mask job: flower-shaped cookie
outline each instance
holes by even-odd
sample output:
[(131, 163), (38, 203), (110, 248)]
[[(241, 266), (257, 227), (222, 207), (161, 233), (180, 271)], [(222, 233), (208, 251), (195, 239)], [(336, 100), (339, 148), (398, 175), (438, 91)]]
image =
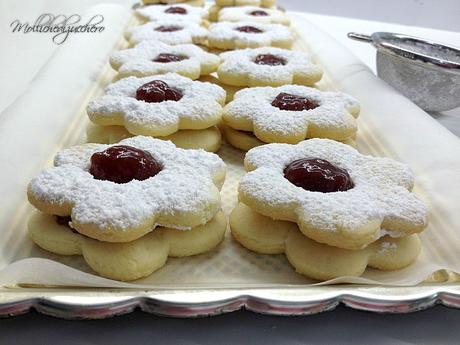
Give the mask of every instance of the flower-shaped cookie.
[(225, 91), (220, 87), (211, 83), (195, 81), (175, 74), (162, 75), (142, 78), (132, 77), (125, 78), (107, 86), (105, 95), (90, 102), (87, 108), (87, 112), (91, 121), (100, 125), (118, 125), (125, 126), (130, 133), (143, 135), (158, 136), (165, 136), (176, 132), (181, 129), (204, 129), (215, 125), (221, 120), (222, 108), (226, 98)]
[(142, 18), (144, 18), (149, 21), (169, 20), (182, 21), (187, 21), (194, 22), (199, 24), (208, 17), (208, 11), (202, 8), (185, 4), (177, 4), (173, 5), (154, 5), (138, 8), (135, 12)]
[(192, 6), (204, 6), (205, 0), (142, 0), (143, 3), (147, 5), (158, 4), (166, 5), (171, 4), (186, 4)]
[(394, 270), (403, 268), (412, 263), (419, 254), (421, 247), (421, 242), (416, 234), (400, 238), (383, 237), (365, 248), (357, 250), (349, 250), (330, 246), (313, 241), (301, 233), (295, 223), (285, 221), (273, 220), (268, 217), (258, 214), (240, 202), (230, 215), (230, 225), (233, 237), (246, 248), (261, 254), (285, 254), (291, 264), (298, 273), (320, 280), (326, 280), (344, 276), (360, 276), (368, 266), (383, 270)]
[(413, 185), (413, 176), (408, 166), (386, 158), (379, 158), (363, 155), (347, 145), (326, 139), (311, 139), (295, 145), (283, 144), (270, 144), (254, 148), (247, 153), (245, 159), (245, 167), (250, 172), (242, 178), (239, 188), (239, 199), (253, 210), (271, 218), (296, 222), (304, 235), (318, 242), (346, 249), (360, 249), (375, 241), (379, 236), (381, 228), (407, 235), (422, 231), (427, 225), (427, 210), (423, 203), (410, 191)]
[(118, 145), (88, 144), (74, 147), (60, 151), (55, 158), (55, 167), (43, 171), (31, 181), (28, 187), (28, 197), (30, 202), (42, 212), (60, 216), (71, 216), (72, 227), (82, 234), (92, 238), (107, 242), (130, 242), (150, 232), (157, 226), (163, 226), (181, 229), (194, 227), (205, 224), (213, 218), (220, 208), (220, 200), (219, 189), (225, 177), (225, 164), (217, 155), (200, 150), (188, 150), (178, 149), (171, 142), (139, 136), (122, 140)]
[(359, 106), (356, 100), (347, 94), (336, 92), (326, 92), (304, 86), (292, 85), (286, 85), (278, 88), (262, 87), (244, 89), (236, 93), (233, 101), (224, 108), (223, 118), (226, 124), (235, 129), (253, 132), (256, 137), (265, 142), (296, 143), (305, 139), (314, 137), (344, 140), (353, 136), (357, 130), (357, 125), (354, 116), (358, 116)]
[(132, 29), (125, 32), (126, 39), (132, 44), (137, 44), (143, 41), (148, 41), (161, 42), (172, 45), (192, 43), (197, 44), (205, 44), (208, 34), (208, 30), (197, 23), (172, 20), (159, 20), (154, 22), (149, 22), (143, 25), (137, 26)]
[(270, 7), (274, 6), (276, 2), (276, 0), (215, 0), (215, 4), (218, 6), (222, 7), (233, 6), (253, 6)]
[(286, 26), (278, 24), (265, 24), (250, 21), (252, 22), (220, 22), (212, 24), (209, 29), (208, 40), (209, 47), (227, 50), (247, 48), (253, 48), (267, 46), (272, 46), (282, 48), (291, 48), (293, 41), (293, 36), (290, 30)]
[(243, 6), (239, 7), (225, 7), (220, 10), (218, 16), (218, 21), (238, 22), (245, 21), (259, 22), (260, 23), (290, 25), (290, 20), (288, 16), (280, 10), (274, 9), (263, 8), (254, 6)]
[(121, 77), (132, 76), (136, 76), (141, 77), (174, 72), (192, 79), (196, 79), (203, 75), (207, 75), (215, 71), (219, 66), (221, 59), (216, 55), (206, 52), (199, 47), (191, 44), (175, 45), (171, 46), (160, 42), (150, 41), (145, 41), (140, 43), (133, 48), (117, 51), (111, 55), (110, 60), (112, 67), (118, 71)]
[(168, 257), (184, 257), (203, 253), (212, 250), (223, 240), (227, 225), (226, 217), (220, 210), (215, 217), (205, 224), (186, 231), (163, 227), (160, 227), (136, 240), (125, 243), (109, 243), (92, 239), (72, 231), (71, 227), (61, 218), (58, 223), (54, 217), (37, 211), (33, 213), (28, 222), (29, 234), (33, 241), (42, 248), (51, 252), (62, 255), (81, 255), (92, 269), (102, 276), (113, 279), (125, 281), (138, 279), (149, 275), (166, 264)]
[(313, 62), (309, 54), (299, 51), (293, 51), (271, 47), (264, 47), (252, 49), (244, 49), (226, 52), (219, 54), (223, 61), (219, 67), (217, 72), (220, 80), (225, 84), (244, 87), (248, 86), (252, 87), (257, 86), (278, 86), (290, 84), (312, 85), (321, 79), (322, 75), (322, 68)]

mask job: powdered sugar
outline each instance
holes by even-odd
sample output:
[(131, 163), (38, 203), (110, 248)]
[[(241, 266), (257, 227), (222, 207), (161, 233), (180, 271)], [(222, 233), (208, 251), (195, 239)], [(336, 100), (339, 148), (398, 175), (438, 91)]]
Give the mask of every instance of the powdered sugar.
[[(237, 22), (246, 21), (258, 22), (258, 23), (290, 25), (290, 19), (286, 15), (286, 14), (276, 9), (271, 9), (253, 6), (242, 6), (240, 7), (225, 7), (220, 10), (218, 17), (219, 21)], [(261, 11), (266, 13), (266, 15), (258, 15), (258, 16), (250, 14), (255, 11)]]
[[(286, 26), (278, 24), (264, 24), (250, 21), (249, 21), (235, 23), (229, 22), (221, 22), (210, 25), (209, 32), (208, 38), (210, 46), (215, 46), (219, 48), (221, 44), (224, 45), (231, 44), (238, 48), (270, 46), (284, 46), (292, 44), (293, 37), (291, 32)], [(263, 32), (257, 33), (251, 33), (238, 31), (237, 28), (243, 27), (247, 27), (247, 26), (255, 28)]]
[[(338, 92), (327, 92), (299, 85), (286, 85), (277, 88), (265, 87), (250, 88), (242, 90), (236, 93), (233, 101), (226, 106), (224, 114), (224, 120), (230, 122), (234, 128), (234, 122), (241, 123), (239, 130), (254, 131), (257, 137), (258, 131), (268, 132), (282, 136), (287, 136), (305, 132), (308, 138), (308, 126), (313, 124), (317, 127), (326, 128), (332, 128), (353, 133), (356, 129), (356, 125), (350, 115), (350, 110), (359, 108), (357, 101), (352, 97), (346, 94)], [(281, 93), (285, 93), (305, 97), (319, 105), (312, 110), (294, 111), (282, 110), (272, 105), (273, 100)]]
[[(219, 55), (224, 61), (219, 67), (218, 72), (236, 75), (246, 76), (249, 86), (257, 81), (263, 80), (266, 86), (269, 82), (277, 84), (281, 83), (286, 84), (293, 84), (297, 75), (306, 76), (319, 76), (318, 81), (321, 77), (322, 69), (316, 64), (312, 60), (309, 54), (301, 51), (292, 51), (284, 49), (272, 47), (262, 47), (254, 49), (244, 49), (226, 52)], [(286, 63), (282, 65), (273, 66), (269, 65), (257, 64), (254, 61), (258, 55), (273, 55), (283, 59)]]
[(225, 6), (247, 6), (245, 5), (255, 6), (270, 7), (275, 5), (276, 1), (274, 0), (215, 0), (216, 5), (224, 7)]
[[(225, 100), (225, 91), (220, 87), (211, 83), (195, 81), (172, 73), (163, 75), (140, 78), (134, 77), (125, 78), (107, 86), (105, 95), (90, 102), (87, 108), (88, 115), (93, 122), (101, 122), (105, 125), (125, 125), (131, 133), (132, 127), (143, 128), (147, 131), (160, 131), (175, 125), (177, 129), (162, 135), (167, 135), (180, 129), (188, 129), (180, 122), (185, 120), (190, 121), (203, 122), (208, 127), (218, 122), (222, 111), (222, 105)], [(166, 101), (158, 103), (149, 103), (135, 99), (136, 91), (140, 86), (154, 80), (160, 80), (166, 83), (171, 87), (180, 91), (183, 95), (179, 101)]]
[(108, 181), (97, 180), (88, 172), (92, 153), (101, 151), (113, 145), (89, 144), (74, 147), (59, 152), (55, 159), (55, 167), (45, 170), (31, 181), (29, 189), (37, 199), (46, 202), (72, 204), (72, 219), (81, 224), (95, 224), (102, 230), (115, 228), (121, 231), (140, 224), (156, 215), (157, 225), (172, 225), (179, 228), (183, 227), (187, 228), (191, 224), (162, 224), (162, 215), (169, 215), (177, 213), (202, 213), (202, 225), (215, 216), (205, 211), (209, 205), (219, 205), (220, 201), (216, 196), (213, 179), (225, 173), (225, 163), (216, 155), (200, 150), (185, 150), (176, 148), (171, 142), (140, 136), (123, 140), (118, 144), (132, 146), (149, 152), (163, 167), (160, 173), (144, 181), (134, 180), (124, 184), (118, 184)]
[[(136, 13), (142, 17), (150, 21), (160, 21), (164, 20), (171, 21), (183, 21), (194, 22), (200, 24), (203, 20), (207, 18), (208, 13), (205, 9), (200, 7), (192, 6), (185, 4), (180, 4), (176, 5), (154, 5), (142, 7), (137, 9)], [(186, 14), (180, 13), (169, 13), (167, 12), (171, 7), (176, 8), (180, 8), (186, 11)]]
[[(133, 28), (133, 29), (126, 31), (126, 37), (132, 44), (136, 44), (142, 41), (148, 40), (157, 42), (161, 42), (173, 45), (190, 43), (201, 44), (205, 44), (208, 34), (208, 30), (196, 23), (172, 20), (159, 20), (154, 22), (150, 22)], [(176, 27), (181, 28), (176, 31), (172, 31), (162, 32), (157, 29), (163, 27)]]
[[(123, 76), (133, 75), (136, 76), (143, 76), (173, 72), (188, 75), (186, 76), (196, 75), (197, 77), (202, 73), (210, 73), (215, 70), (212, 66), (218, 66), (220, 59), (217, 55), (206, 52), (199, 47), (191, 44), (175, 45), (168, 45), (160, 42), (150, 41), (143, 41), (133, 48), (117, 51), (112, 54), (110, 58), (110, 62), (119, 72)], [(152, 61), (159, 55), (165, 53), (178, 55), (186, 57), (186, 59), (179, 61), (164, 63)]]
[[(295, 145), (281, 144), (269, 144), (252, 149), (246, 154), (245, 165), (250, 170), (254, 170), (244, 176), (239, 187), (240, 194), (267, 207), (266, 213), (281, 209), (292, 213), (298, 219), (302, 219), (298, 226), (306, 226), (305, 221), (312, 228), (335, 232), (344, 230), (353, 231), (372, 221), (379, 221), (387, 231), (407, 231), (393, 226), (405, 225), (418, 226), (420, 232), (426, 223), (427, 211), (425, 206), (414, 194), (409, 192), (413, 183), (413, 176), (408, 166), (386, 158), (378, 158), (364, 155), (347, 145), (325, 139), (311, 139)], [(284, 177), (284, 169), (290, 162), (302, 158), (317, 158), (324, 159), (340, 168), (345, 169), (353, 180), (354, 187), (346, 192), (324, 193), (308, 191), (296, 186)], [(380, 229), (376, 229), (376, 239)]]

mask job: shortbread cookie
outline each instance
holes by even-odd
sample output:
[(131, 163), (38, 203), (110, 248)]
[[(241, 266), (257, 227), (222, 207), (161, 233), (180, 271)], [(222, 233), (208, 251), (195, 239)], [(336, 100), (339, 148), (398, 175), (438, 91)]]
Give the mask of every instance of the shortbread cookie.
[(275, 8), (271, 9), (253, 6), (242, 6), (240, 7), (225, 7), (220, 10), (218, 14), (218, 21), (233, 22), (242, 22), (246, 21), (249, 22), (254, 22), (270, 24), (280, 24), (290, 26), (290, 20), (288, 16), (283, 12)]
[(357, 128), (355, 117), (359, 114), (359, 106), (356, 100), (350, 96), (340, 92), (327, 92), (307, 87), (295, 85), (287, 85), (277, 88), (266, 87), (250, 88), (242, 90), (236, 93), (233, 101), (225, 106), (223, 116), (224, 122), (231, 127), (238, 130), (253, 132), (258, 139), (267, 143), (297, 143), (308, 138), (328, 138), (336, 140), (345, 140), (355, 135)]
[(132, 77), (125, 78), (107, 86), (105, 95), (90, 102), (87, 108), (88, 116), (93, 123), (104, 126), (111, 125), (123, 126), (132, 134), (155, 136), (166, 136), (183, 129), (204, 129), (214, 126), (221, 120), (222, 106), (225, 102), (226, 95), (224, 90), (218, 86), (210, 83), (194, 81), (176, 74), (166, 74), (162, 75), (142, 78)]
[(129, 76), (143, 77), (173, 72), (194, 80), (198, 78), (202, 75), (207, 75), (217, 70), (221, 60), (217, 55), (209, 53), (197, 46), (191, 44), (175, 45), (168, 45), (160, 42), (150, 41), (144, 41), (132, 48), (114, 52), (110, 58), (110, 62), (113, 68), (118, 71), (121, 78)]
[(193, 43), (196, 44), (205, 44), (208, 34), (208, 30), (197, 23), (172, 20), (159, 20), (154, 22), (150, 22), (133, 28), (125, 32), (125, 37), (132, 45), (140, 43), (142, 41), (148, 41), (161, 42), (172, 45)]
[(209, 47), (225, 50), (271, 46), (282, 48), (291, 48), (293, 41), (293, 36), (290, 30), (286, 26), (278, 24), (265, 24), (254, 22), (240, 22), (236, 23), (228, 22), (217, 22), (210, 25), (208, 37), (208, 43)]
[[(228, 143), (234, 147), (244, 151), (247, 151), (255, 147), (267, 144), (259, 139), (251, 132), (237, 130), (232, 128), (228, 126), (223, 123), (222, 122), (219, 126), (225, 139)], [(356, 148), (356, 144), (355, 139), (352, 138), (341, 141), (343, 143), (351, 146)]]
[(199, 78), (199, 81), (209, 82), (217, 85), (221, 87), (225, 90), (226, 94), (226, 103), (228, 103), (234, 99), (234, 95), (239, 91), (243, 89), (244, 88), (236, 86), (228, 85), (223, 83), (216, 77), (212, 75), (206, 75)]
[(309, 139), (296, 145), (282, 144), (270, 144), (254, 148), (247, 153), (245, 159), (245, 168), (250, 172), (242, 178), (239, 188), (239, 199), (253, 210), (274, 219), (296, 222), (304, 235), (320, 243), (347, 249), (360, 249), (377, 240), (381, 228), (405, 235), (421, 232), (427, 226), (427, 208), (411, 191), (415, 177), (408, 166), (387, 158), (380, 158), (363, 155), (350, 146), (327, 139)]
[[(214, 126), (209, 128), (200, 130), (181, 130), (168, 136), (163, 137), (159, 137), (159, 139), (168, 140), (174, 143), (177, 147), (185, 149), (202, 149), (209, 152), (216, 152), (221, 148), (222, 140), (220, 130)], [(94, 124), (87, 127), (87, 141), (92, 143), (111, 144), (117, 143), (122, 140), (134, 136), (121, 126), (99, 126)]]
[(192, 6), (204, 6), (205, 2), (205, 0), (142, 0), (143, 3), (147, 5), (156, 4), (161, 4), (165, 5), (172, 4), (186, 4)]
[(90, 267), (100, 275), (108, 278), (125, 281), (135, 280), (149, 275), (164, 265), (169, 257), (181, 257), (195, 255), (207, 252), (213, 249), (223, 240), (227, 225), (226, 217), (221, 211), (206, 224), (198, 226), (186, 231), (163, 227), (158, 228), (138, 239), (127, 243), (111, 243), (98, 241), (82, 235), (72, 229), (65, 218), (55, 218), (54, 216), (35, 211), (31, 216), (28, 223), (30, 237), (40, 247), (51, 252), (62, 255), (82, 255)]
[(276, 0), (215, 0), (215, 4), (218, 6), (222, 7), (233, 6), (253, 6), (270, 7), (275, 6), (276, 2)]
[(219, 19), (219, 13), (222, 8), (223, 7), (218, 6), (214, 4), (215, 5), (211, 5), (208, 10), (208, 20), (211, 22), (217, 22)]
[(220, 53), (223, 63), (219, 66), (217, 74), (222, 83), (242, 87), (248, 86), (252, 87), (257, 86), (279, 86), (289, 84), (312, 85), (320, 80), (323, 73), (322, 68), (313, 62), (309, 54), (299, 51), (291, 51), (283, 49), (270, 47), (265, 47), (254, 49), (246, 49)]
[(367, 266), (383, 270), (396, 270), (407, 266), (415, 260), (421, 250), (421, 243), (417, 235), (412, 235), (400, 238), (383, 237), (363, 249), (357, 250), (348, 250), (330, 246), (313, 241), (301, 233), (295, 223), (277, 220), (258, 214), (245, 205), (241, 203), (232, 211), (230, 218), (230, 225), (233, 237), (245, 247), (253, 251), (264, 254), (285, 254), (293, 267), (299, 273), (318, 280), (326, 280), (344, 276), (359, 276), (363, 274)]
[(55, 158), (55, 167), (44, 170), (29, 183), (28, 196), (30, 203), (44, 213), (62, 216), (71, 216), (73, 228), (83, 235), (106, 242), (129, 242), (141, 237), (158, 226), (171, 227), (181, 229), (194, 227), (205, 224), (214, 217), (220, 208), (220, 197), (219, 190), (225, 177), (225, 164), (217, 155), (200, 150), (185, 150), (177, 148), (171, 142), (140, 136), (122, 140), (118, 145), (85, 144), (60, 151)]
[(185, 21), (194, 22), (200, 24), (207, 19), (208, 15), (208, 11), (203, 8), (198, 7), (185, 4), (174, 4), (172, 5), (154, 5), (141, 7), (136, 10), (136, 14), (142, 18), (148, 21), (160, 21), (165, 20), (170, 21)]

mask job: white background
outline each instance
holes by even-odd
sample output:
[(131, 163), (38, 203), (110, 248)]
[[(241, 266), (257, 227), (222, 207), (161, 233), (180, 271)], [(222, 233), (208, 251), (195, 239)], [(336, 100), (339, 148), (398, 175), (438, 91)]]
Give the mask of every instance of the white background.
[[(380, 315), (350, 310), (340, 306), (338, 310), (319, 315), (292, 318), (255, 315), (248, 312), (240, 312), (208, 319), (184, 320), (161, 318), (137, 312), (133, 314), (108, 320), (94, 321), (65, 321), (42, 316), (34, 313), (10, 319), (0, 320), (0, 344), (133, 344), (137, 343), (172, 344), (304, 344), (308, 343), (331, 344), (458, 344), (460, 337), (458, 326), (460, 319), (460, 311), (439, 307), (426, 311), (408, 315)], [(413, 27), (420, 26), (460, 32), (460, 0), (372, 0), (363, 1), (351, 0), (279, 0), (280, 4), (292, 10), (302, 10), (316, 13), (349, 17), (344, 19), (318, 15), (308, 16), (311, 20), (347, 46), (370, 67), (374, 67), (374, 52), (371, 47), (347, 40), (345, 34), (349, 31), (371, 32), (381, 30), (390, 30), (421, 35), (440, 40), (449, 39), (448, 43), (460, 45), (460, 38), (455, 42), (449, 42), (460, 36), (450, 33)], [(51, 45), (46, 46), (42, 37), (24, 37), (14, 36), (2, 41), (0, 80), (0, 110), (20, 95), (39, 68), (47, 59), (55, 48)], [(96, 0), (38, 0), (26, 3), (14, 0), (0, 0), (0, 30), (9, 30), (8, 25), (15, 17), (30, 19), (45, 11), (56, 13), (61, 9), (72, 7), (74, 12), (82, 11), (88, 5), (103, 1)], [(454, 132), (459, 133), (459, 121), (447, 115), (435, 115)], [(16, 71), (18, 77), (13, 80), (2, 78), (2, 71)], [(379, 23), (375, 21), (404, 24), (408, 26)], [(24, 13), (25, 5), (29, 10), (30, 18)], [(350, 18), (368, 19), (373, 21), (354, 20)], [(38, 52), (36, 46), (42, 47)]]

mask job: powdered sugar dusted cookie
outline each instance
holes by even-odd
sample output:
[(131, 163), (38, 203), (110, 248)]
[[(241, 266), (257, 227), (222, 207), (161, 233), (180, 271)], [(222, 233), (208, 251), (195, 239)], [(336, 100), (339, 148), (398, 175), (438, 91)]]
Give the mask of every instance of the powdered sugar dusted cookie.
[(330, 246), (313, 241), (301, 233), (295, 223), (277, 220), (258, 214), (245, 205), (241, 203), (231, 212), (230, 223), (233, 237), (245, 247), (253, 251), (264, 254), (285, 254), (298, 273), (320, 280), (326, 280), (344, 276), (360, 276), (368, 266), (384, 270), (396, 270), (407, 266), (415, 260), (421, 250), (421, 244), (417, 235), (412, 235), (400, 238), (383, 237), (363, 249), (349, 250)]
[(142, 78), (132, 77), (125, 78), (107, 86), (105, 95), (90, 102), (87, 108), (88, 116), (92, 122), (102, 126), (111, 125), (124, 126), (130, 133), (135, 134), (155, 136), (166, 136), (183, 129), (205, 129), (215, 125), (221, 120), (222, 106), (225, 101), (225, 91), (218, 86), (210, 83), (194, 81), (176, 74), (167, 74), (163, 75)]
[[(200, 130), (180, 130), (170, 135), (158, 138), (164, 140), (168, 140), (174, 143), (177, 147), (185, 149), (202, 149), (209, 152), (217, 152), (220, 148), (222, 143), (222, 139), (220, 131), (216, 126)], [(117, 143), (122, 140), (134, 136), (122, 126), (100, 126), (92, 124), (87, 129), (87, 141), (93, 143), (112, 144)]]
[(172, 4), (186, 4), (192, 6), (204, 6), (205, 0), (142, 0), (143, 3), (147, 5), (156, 4), (161, 4), (165, 5)]
[(160, 42), (150, 41), (144, 41), (137, 45), (133, 48), (117, 51), (111, 55), (110, 60), (112, 67), (118, 71), (121, 77), (132, 76), (142, 77), (171, 72), (177, 73), (191, 79), (197, 79), (202, 75), (206, 75), (216, 71), (220, 63), (221, 59), (216, 55), (206, 52), (199, 47), (191, 44), (176, 45), (172, 46)]
[(275, 24), (290, 25), (290, 20), (287, 15), (283, 12), (277, 9), (272, 9), (253, 6), (241, 6), (239, 7), (225, 7), (220, 10), (218, 14), (218, 21), (236, 22), (240, 22), (245, 21), (271, 24)]
[(350, 96), (340, 92), (326, 92), (304, 86), (292, 85), (286, 85), (278, 88), (264, 87), (244, 89), (236, 93), (233, 101), (224, 107), (223, 119), (226, 124), (235, 129), (253, 132), (256, 137), (262, 141), (268, 143), (278, 142), (283, 143), (296, 143), (308, 138), (318, 137), (339, 140), (344, 140), (354, 136), (357, 130), (357, 125), (354, 117), (359, 114), (359, 106), (356, 100)]
[(278, 24), (265, 24), (254, 22), (240, 22), (236, 23), (228, 22), (219, 22), (211, 25), (209, 29), (208, 42), (209, 47), (227, 50), (246, 48), (253, 48), (267, 46), (271, 46), (283, 48), (291, 48), (293, 41), (293, 37), (291, 31), (286, 26)]
[(242, 178), (239, 188), (239, 199), (253, 210), (271, 218), (296, 222), (304, 235), (320, 243), (347, 249), (360, 249), (375, 241), (379, 236), (381, 228), (407, 235), (421, 231), (427, 226), (427, 208), (411, 191), (414, 178), (408, 166), (386, 158), (379, 158), (363, 155), (348, 145), (325, 139), (310, 139), (296, 145), (282, 144), (270, 144), (254, 148), (247, 153), (245, 159), (245, 167), (250, 172)]
[(182, 21), (187, 21), (194, 22), (199, 24), (208, 17), (208, 11), (202, 8), (185, 4), (175, 4), (171, 5), (154, 5), (142, 7), (137, 9), (136, 12), (140, 17), (149, 21), (169, 20)]
[(322, 68), (312, 61), (310, 55), (304, 52), (283, 49), (271, 47), (264, 47), (253, 49), (245, 49), (226, 52), (219, 54), (223, 61), (217, 70), (218, 76), (222, 83), (241, 87), (250, 86), (279, 86), (287, 84), (291, 84), (312, 85), (320, 80), (322, 76)]
[(225, 164), (217, 155), (200, 150), (185, 150), (177, 148), (171, 142), (139, 136), (123, 140), (118, 145), (85, 144), (60, 151), (55, 158), (55, 167), (44, 170), (31, 181), (28, 187), (28, 196), (30, 203), (44, 213), (62, 216), (71, 216), (72, 227), (81, 234), (104, 242), (130, 242), (148, 233), (158, 226), (186, 229), (205, 224), (213, 218), (220, 208), (220, 200), (219, 189), (225, 177)]
[(215, 217), (205, 224), (198, 226), (186, 231), (163, 227), (160, 227), (138, 239), (127, 243), (111, 243), (98, 241), (81, 235), (70, 227), (68, 220), (62, 217), (58, 220), (53, 216), (36, 211), (31, 216), (28, 223), (30, 237), (37, 245), (48, 251), (62, 255), (82, 255), (90, 267), (100, 275), (108, 278), (125, 281), (134, 280), (147, 276), (164, 265), (169, 257), (181, 257), (199, 254), (212, 250), (223, 240), (227, 225), (226, 218), (222, 212), (218, 212)]
[(276, 2), (276, 0), (216, 0), (215, 3), (216, 5), (221, 7), (232, 6), (253, 6), (270, 7), (275, 6)]
[(126, 39), (132, 44), (137, 44), (142, 41), (150, 41), (161, 42), (172, 45), (192, 43), (197, 44), (205, 44), (208, 34), (208, 30), (197, 23), (172, 20), (159, 20), (154, 22), (150, 22), (133, 28), (125, 32)]

